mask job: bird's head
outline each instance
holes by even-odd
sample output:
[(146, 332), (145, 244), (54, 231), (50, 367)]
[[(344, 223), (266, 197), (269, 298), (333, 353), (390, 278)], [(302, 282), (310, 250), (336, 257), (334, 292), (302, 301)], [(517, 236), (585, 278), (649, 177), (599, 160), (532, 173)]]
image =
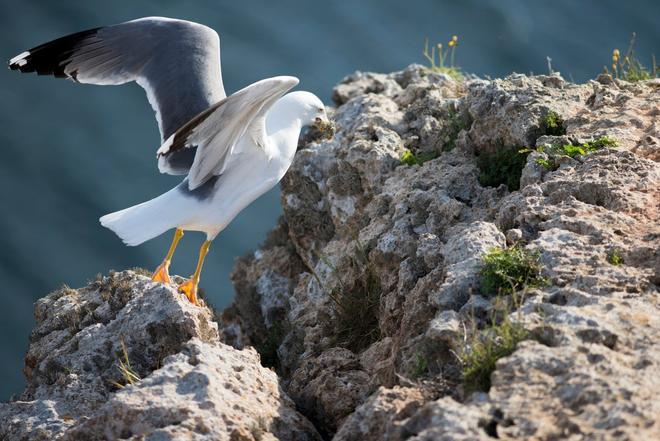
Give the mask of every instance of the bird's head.
[(296, 91), (287, 95), (288, 98), (295, 102), (298, 109), (301, 120), (302, 127), (311, 127), (317, 130), (324, 138), (331, 138), (334, 133), (334, 125), (329, 119), (326, 112), (325, 107), (321, 100), (315, 95), (309, 92), (301, 91)]

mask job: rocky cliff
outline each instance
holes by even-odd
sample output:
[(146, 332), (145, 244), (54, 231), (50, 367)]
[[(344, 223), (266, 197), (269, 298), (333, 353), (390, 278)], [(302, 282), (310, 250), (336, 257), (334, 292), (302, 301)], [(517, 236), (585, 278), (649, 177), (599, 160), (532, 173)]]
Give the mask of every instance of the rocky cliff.
[[(339, 440), (472, 439), (493, 437), (526, 439), (599, 438), (646, 439), (659, 432), (658, 383), (660, 322), (657, 289), (660, 278), (660, 208), (659, 79), (633, 85), (603, 76), (584, 85), (570, 84), (557, 75), (457, 82), (416, 65), (392, 74), (355, 73), (334, 88), (336, 138), (304, 146), (282, 184), (283, 217), (261, 249), (239, 261), (232, 276), (238, 293), (234, 306), (223, 313), (223, 335), (237, 347), (254, 345), (278, 371), (284, 389), (325, 437)], [(484, 285), (484, 256), (494, 248), (524, 250), (539, 270), (537, 283), (519, 284), (513, 292), (493, 292)], [(492, 360), (471, 357), (471, 352), (507, 343), (505, 330), (514, 328), (521, 336), (508, 355)], [(487, 384), (475, 384), (466, 374), (488, 361), (497, 362)]]
[(171, 289), (132, 272), (111, 274), (79, 290), (63, 289), (39, 301), (25, 365), (28, 388), (19, 398), (0, 406), (0, 439), (293, 439), (379, 440), (492, 439), (654, 439), (660, 435), (659, 372), (660, 192), (660, 80), (632, 84), (602, 76), (586, 84), (572, 84), (555, 75), (458, 82), (417, 65), (391, 75), (357, 73), (344, 79), (334, 90), (336, 135), (332, 140), (315, 140), (313, 132), (303, 139), (294, 164), (281, 184), (284, 215), (259, 250), (238, 260), (232, 277), (238, 294), (234, 303), (214, 319), (208, 308), (190, 306)]
[(0, 405), (0, 440), (95, 440), (118, 439), (144, 440), (182, 439), (237, 440), (274, 439), (313, 440), (320, 439), (314, 427), (296, 410), (294, 404), (281, 389), (276, 374), (260, 365), (258, 354), (252, 349), (239, 351), (221, 343), (218, 338), (218, 327), (209, 308), (193, 306), (173, 288), (151, 282), (149, 278), (130, 270), (98, 278), (86, 287), (77, 290), (64, 288), (41, 299), (35, 306), (36, 326), (32, 332), (24, 370), (28, 385), (24, 393), (9, 403)]

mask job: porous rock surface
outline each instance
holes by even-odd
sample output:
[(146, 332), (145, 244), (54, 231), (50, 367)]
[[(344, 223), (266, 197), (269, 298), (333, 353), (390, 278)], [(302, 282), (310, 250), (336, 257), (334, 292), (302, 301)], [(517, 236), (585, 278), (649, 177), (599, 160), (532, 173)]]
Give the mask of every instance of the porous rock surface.
[[(36, 324), (25, 360), (26, 392), (0, 407), (0, 440), (91, 439), (368, 440), (602, 439), (660, 439), (660, 323), (658, 291), (660, 280), (660, 211), (659, 79), (632, 84), (602, 76), (585, 84), (571, 84), (558, 75), (538, 76), (512, 75), (503, 79), (457, 81), (415, 65), (393, 74), (357, 73), (345, 78), (333, 91), (336, 137), (313, 142), (313, 132), (303, 138), (294, 163), (282, 182), (283, 216), (258, 251), (239, 259), (232, 276), (237, 292), (235, 302), (220, 315), (219, 327), (208, 308), (192, 306), (173, 289), (130, 271), (109, 274), (78, 290), (64, 288), (37, 302), (35, 309)], [(469, 332), (486, 332), (490, 322), (508, 312), (510, 320), (529, 331), (511, 355), (498, 359), (487, 390), (470, 392), (461, 375)], [(590, 141), (601, 136), (613, 137), (619, 146), (576, 157), (559, 157), (551, 171), (538, 162), (547, 153), (531, 152), (520, 175), (520, 189), (480, 185), (480, 159), (503, 149), (529, 149)], [(483, 253), (515, 244), (537, 255), (547, 285), (519, 292), (516, 299), (489, 296), (482, 284)], [(566, 134), (545, 133), (540, 120), (552, 110), (562, 117)], [(128, 360), (138, 380), (128, 385), (120, 368)], [(426, 162), (411, 165), (401, 162), (408, 150)]]
[[(110, 440), (114, 439), (151, 440), (235, 440), (276, 439), (319, 440), (316, 430), (295, 408), (292, 402), (281, 390), (275, 373), (261, 366), (258, 354), (252, 348), (240, 351), (219, 342), (217, 325), (209, 308), (192, 305), (172, 287), (151, 282), (149, 278), (131, 271), (100, 277), (82, 289), (63, 288), (38, 301), (35, 307), (36, 325), (32, 333), (25, 361), (25, 373), (28, 384), (24, 393), (7, 403), (0, 404), (0, 440)], [(120, 369), (123, 362), (141, 380), (129, 384)]]
[[(334, 139), (305, 144), (282, 182), (283, 216), (260, 250), (239, 260), (232, 276), (237, 290), (236, 302), (222, 314), (221, 338), (237, 347), (255, 346), (279, 374), (284, 389), (327, 440), (530, 439), (657, 439), (660, 433), (660, 348), (658, 285), (660, 281), (660, 108), (660, 80), (632, 84), (603, 76), (584, 84), (571, 84), (557, 74), (546, 76), (512, 75), (504, 79), (458, 82), (415, 65), (393, 74), (356, 73), (344, 79), (334, 90), (336, 134)], [(460, 354), (467, 322), (486, 326), (496, 302), (481, 290), (482, 253), (516, 243), (538, 254), (547, 285), (524, 293), (523, 303), (510, 317), (536, 337), (521, 342), (513, 354), (498, 360), (488, 392), (466, 393), (462, 385)], [(537, 163), (540, 153), (529, 154), (518, 191), (479, 185), (478, 158), (503, 148), (525, 148), (590, 141), (602, 135), (616, 139), (618, 146), (575, 158), (559, 157), (557, 170), (550, 171)], [(359, 323), (347, 324), (337, 296), (367, 294), (376, 290), (376, 307), (352, 311)], [(552, 110), (564, 119), (565, 136), (544, 134), (540, 120)], [(416, 154), (434, 152), (438, 157), (419, 165), (403, 165), (401, 158), (407, 148)], [(616, 249), (624, 262), (615, 266), (607, 258)], [(368, 336), (347, 336), (346, 329), (369, 330)]]

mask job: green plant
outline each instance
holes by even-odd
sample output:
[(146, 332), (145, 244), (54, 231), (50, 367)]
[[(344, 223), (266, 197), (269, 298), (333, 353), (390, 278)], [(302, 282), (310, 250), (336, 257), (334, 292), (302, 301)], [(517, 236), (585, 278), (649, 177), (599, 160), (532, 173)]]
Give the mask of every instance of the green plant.
[(428, 37), (425, 41), (425, 44), (423, 52), (423, 56), (427, 59), (430, 65), (430, 69), (434, 72), (448, 75), (457, 81), (461, 81), (463, 77), (459, 67), (455, 65), (455, 55), (456, 47), (458, 44), (458, 38), (455, 34), (448, 43), (448, 48), (444, 49), (442, 43), (439, 43), (429, 49), (429, 42)]
[(141, 378), (135, 371), (132, 367), (130, 362), (127, 348), (123, 337), (121, 337), (120, 342), (122, 353), (122, 358), (119, 359), (117, 365), (120, 373), (122, 377), (119, 381), (113, 381), (112, 384), (120, 389), (128, 385), (132, 385), (140, 381)]
[(482, 294), (489, 296), (513, 294), (524, 288), (544, 286), (547, 282), (541, 275), (541, 268), (538, 254), (529, 252), (520, 246), (514, 246), (506, 249), (496, 248), (492, 249), (482, 256), (483, 267), (481, 271), (481, 282)]
[(424, 375), (428, 372), (428, 361), (423, 354), (417, 354), (414, 368), (412, 374), (412, 379), (416, 379)]
[(491, 374), (495, 369), (496, 363), (499, 359), (511, 355), (516, 349), (519, 342), (528, 338), (530, 334), (522, 325), (512, 322), (507, 314), (500, 323), (493, 322), (484, 331), (477, 331), (474, 327), (466, 338), (466, 344), (459, 356), (462, 366), (462, 372), (463, 386), (466, 393), (477, 391), (487, 392), (491, 385)]
[(447, 142), (443, 146), (442, 151), (450, 151), (454, 149), (460, 131), (466, 128), (466, 125), (458, 111), (454, 106), (451, 105), (447, 107), (448, 116), (447, 121), (447, 131), (448, 135)]
[(563, 150), (567, 156), (574, 157), (578, 155), (584, 155), (589, 153), (594, 152), (607, 147), (615, 147), (619, 144), (615, 140), (607, 136), (602, 136), (594, 140), (584, 143), (577, 145), (569, 145), (563, 146)]
[(611, 264), (615, 266), (618, 266), (626, 262), (621, 254), (621, 250), (614, 248), (608, 253), (607, 257), (607, 261)]
[(540, 130), (543, 135), (562, 136), (566, 134), (566, 130), (564, 126), (564, 120), (558, 113), (553, 111), (550, 111), (540, 118), (539, 124)]
[(537, 158), (535, 161), (536, 164), (541, 166), (549, 170), (552, 170), (554, 166), (554, 162), (548, 159), (544, 158)]
[[(616, 78), (631, 82), (636, 82), (650, 79), (658, 77), (659, 72), (656, 63), (655, 56), (652, 56), (652, 66), (650, 72), (636, 56), (634, 51), (634, 47), (636, 36), (634, 32), (631, 37), (627, 51), (622, 58), (619, 49), (615, 48), (612, 52), (612, 75)], [(606, 65), (604, 68), (605, 73), (610, 73)]]
[(610, 137), (606, 136), (602, 136), (594, 140), (580, 144), (568, 144), (560, 146), (548, 147), (547, 148), (541, 147), (537, 148), (536, 151), (546, 153), (549, 158), (537, 158), (535, 162), (547, 169), (553, 171), (559, 167), (558, 160), (560, 157), (565, 156), (572, 158), (585, 155), (608, 147), (615, 147), (618, 145), (617, 141)]
[(491, 153), (485, 152), (480, 154), (477, 158), (477, 165), (480, 171), (479, 182), (482, 186), (487, 186), (496, 187), (502, 184), (506, 184), (509, 191), (514, 191), (519, 189), (520, 185), (520, 179), (529, 151), (520, 149), (515, 147), (501, 147)]
[(414, 154), (411, 150), (406, 149), (400, 159), (401, 163), (411, 166), (414, 165), (420, 165), (430, 160), (437, 158), (438, 154), (435, 152), (421, 152)]

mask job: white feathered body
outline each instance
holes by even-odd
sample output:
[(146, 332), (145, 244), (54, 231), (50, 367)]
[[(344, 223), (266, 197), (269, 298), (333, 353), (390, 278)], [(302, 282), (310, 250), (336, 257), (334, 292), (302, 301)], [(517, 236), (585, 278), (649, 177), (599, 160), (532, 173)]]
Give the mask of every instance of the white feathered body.
[(230, 223), (242, 210), (259, 197), (274, 187), (282, 178), (292, 163), (296, 149), (300, 130), (300, 126), (294, 122), (293, 126), (278, 129), (274, 128), (274, 134), (268, 137), (266, 146), (258, 146), (251, 142), (248, 136), (243, 137), (237, 146), (237, 152), (230, 160), (225, 171), (218, 179), (215, 185), (214, 195), (197, 207), (198, 213), (193, 213), (179, 226), (185, 230), (205, 232), (211, 240)]
[(212, 189), (206, 189), (206, 196), (189, 192), (185, 181), (180, 185), (154, 199), (126, 209), (103, 216), (100, 220), (102, 225), (114, 231), (126, 244), (136, 246), (173, 228), (204, 232), (210, 241), (222, 231), (244, 208), (273, 187), (281, 180), (293, 161), (301, 128), (301, 121), (276, 103), (266, 115), (266, 143), (262, 146), (254, 143), (250, 133), (246, 133), (237, 144), (222, 174), (216, 179)]

